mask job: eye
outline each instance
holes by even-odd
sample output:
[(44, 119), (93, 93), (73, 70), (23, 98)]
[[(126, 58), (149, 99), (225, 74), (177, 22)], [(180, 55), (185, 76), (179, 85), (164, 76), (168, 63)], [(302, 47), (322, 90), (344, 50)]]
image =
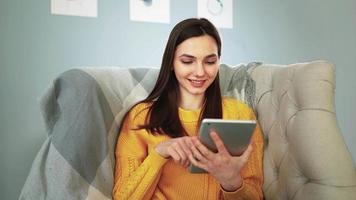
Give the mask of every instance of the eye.
[(207, 64), (212, 65), (216, 63), (216, 61), (208, 61)]
[(205, 62), (209, 65), (212, 65), (216, 64), (216, 60), (215, 59), (213, 60), (208, 60)]
[(182, 60), (180, 61), (184, 64), (190, 64), (194, 62), (190, 60), (189, 60)]

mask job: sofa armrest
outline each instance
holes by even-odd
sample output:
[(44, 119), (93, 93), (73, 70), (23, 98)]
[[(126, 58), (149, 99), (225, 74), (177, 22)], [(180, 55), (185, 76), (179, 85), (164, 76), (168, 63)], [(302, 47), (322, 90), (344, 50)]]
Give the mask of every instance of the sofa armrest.
[(266, 199), (353, 199), (356, 195), (356, 176), (351, 156), (345, 144), (337, 123), (334, 102), (334, 92), (335, 86), (334, 67), (331, 63), (324, 61), (317, 61), (308, 63), (302, 63), (285, 66), (275, 65), (265, 65), (255, 69), (251, 74), (256, 83), (256, 112), (267, 142), (265, 147), (264, 162), (264, 170), (265, 174), (264, 189)]

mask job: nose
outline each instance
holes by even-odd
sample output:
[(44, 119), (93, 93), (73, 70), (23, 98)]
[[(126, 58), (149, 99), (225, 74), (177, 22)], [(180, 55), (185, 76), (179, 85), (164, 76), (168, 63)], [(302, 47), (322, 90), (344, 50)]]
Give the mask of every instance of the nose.
[(195, 75), (199, 77), (204, 76), (205, 75), (205, 71), (204, 66), (202, 63), (198, 63), (195, 69)]

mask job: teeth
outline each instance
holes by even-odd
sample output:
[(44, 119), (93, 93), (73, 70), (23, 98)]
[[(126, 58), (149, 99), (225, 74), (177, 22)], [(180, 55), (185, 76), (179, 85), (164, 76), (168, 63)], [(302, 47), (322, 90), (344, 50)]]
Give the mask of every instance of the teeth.
[(189, 80), (196, 83), (202, 83), (204, 81), (202, 80)]

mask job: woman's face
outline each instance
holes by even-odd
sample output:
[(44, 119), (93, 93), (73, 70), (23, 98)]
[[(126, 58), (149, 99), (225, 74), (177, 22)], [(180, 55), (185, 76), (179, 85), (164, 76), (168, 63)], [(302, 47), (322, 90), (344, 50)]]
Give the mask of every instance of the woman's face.
[(208, 35), (202, 35), (204, 36), (193, 37), (186, 40), (177, 46), (173, 62), (173, 69), (175, 73), (177, 79), (179, 83), (180, 93), (182, 98), (189, 97), (204, 97), (205, 91), (212, 83), (215, 79), (217, 75), (219, 69), (219, 65), (218, 48), (216, 42), (214, 38)]

